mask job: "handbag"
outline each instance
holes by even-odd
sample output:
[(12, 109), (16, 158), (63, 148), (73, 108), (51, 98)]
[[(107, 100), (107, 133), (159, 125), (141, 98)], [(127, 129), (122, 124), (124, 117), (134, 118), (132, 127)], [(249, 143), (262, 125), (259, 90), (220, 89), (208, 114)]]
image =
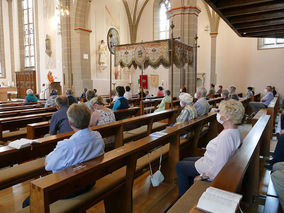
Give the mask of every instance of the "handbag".
[(153, 186), (153, 187), (157, 187), (158, 186), (164, 181), (164, 177), (161, 171), (161, 166), (162, 158), (162, 154), (160, 157), (159, 169), (153, 174), (152, 171), (152, 169), (150, 161), (149, 160), (150, 174), (150, 179)]

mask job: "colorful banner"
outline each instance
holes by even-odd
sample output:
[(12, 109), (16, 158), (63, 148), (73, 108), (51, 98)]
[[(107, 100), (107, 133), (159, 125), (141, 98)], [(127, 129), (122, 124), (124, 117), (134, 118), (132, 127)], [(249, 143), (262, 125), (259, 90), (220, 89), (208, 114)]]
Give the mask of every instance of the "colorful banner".
[[(144, 43), (136, 44), (124, 45), (120, 45), (115, 47), (115, 66), (127, 67), (131, 67), (133, 65), (136, 69), (138, 65), (141, 68), (143, 63), (145, 69), (149, 66), (156, 68), (162, 65), (165, 67), (170, 67), (170, 51), (169, 53), (170, 45), (170, 40), (162, 40), (160, 41), (156, 41)], [(174, 52), (175, 50), (174, 59), (174, 64), (178, 67), (182, 67), (186, 64), (191, 64), (193, 60), (193, 48), (179, 41), (174, 41)]]

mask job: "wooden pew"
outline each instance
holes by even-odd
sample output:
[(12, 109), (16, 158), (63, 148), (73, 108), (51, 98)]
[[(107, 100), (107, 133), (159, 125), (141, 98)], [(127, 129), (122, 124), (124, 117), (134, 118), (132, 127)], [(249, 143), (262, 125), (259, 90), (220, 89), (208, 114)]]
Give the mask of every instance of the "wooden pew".
[[(203, 116), (195, 120), (169, 128), (164, 131), (167, 134), (155, 135), (151, 135), (132, 143), (127, 144), (119, 148), (107, 153), (102, 157), (92, 160), (50, 175), (46, 176), (31, 183), (31, 202), (30, 211), (33, 212), (49, 212), (57, 211), (61, 212), (66, 211), (80, 212), (90, 207), (101, 200), (104, 200), (106, 212), (132, 212), (132, 195), (133, 181), (137, 174), (139, 169), (142, 169), (144, 164), (148, 165), (149, 160), (147, 154), (154, 149), (164, 145), (169, 144), (169, 152), (165, 167), (166, 172), (164, 174), (167, 181), (172, 182), (176, 179), (175, 168), (175, 164), (179, 161), (180, 143), (180, 136), (185, 132), (192, 131), (196, 132), (195, 137), (199, 136), (197, 132), (201, 124), (212, 121), (216, 122), (216, 114), (211, 114), (208, 116)], [(96, 180), (95, 189), (79, 197), (81, 199), (59, 200), (59, 199)], [(146, 161), (142, 162), (140, 161), (146, 153)], [(198, 140), (194, 139), (195, 143), (192, 144), (197, 144)], [(215, 134), (217, 133), (215, 128)]]
[(167, 213), (182, 212), (199, 213), (203, 212), (195, 208), (199, 198), (206, 189), (210, 186), (218, 188), (224, 190), (243, 194), (243, 200), (251, 203), (254, 195), (258, 195), (260, 173), (259, 168), (260, 158), (259, 160), (260, 151), (265, 144), (267, 140), (270, 140), (269, 135), (269, 128), (271, 120), (269, 115), (263, 115), (245, 138), (242, 145), (229, 160), (211, 183), (207, 182), (199, 181), (193, 184), (193, 185), (171, 208)]
[(8, 117), (19, 116), (32, 114), (36, 114), (46, 112), (55, 112), (56, 110), (56, 108), (54, 107), (51, 107), (47, 108), (37, 108), (25, 109), (9, 111), (5, 111), (1, 112), (0, 110), (0, 118), (4, 118)]
[(216, 98), (208, 100), (209, 105), (210, 105), (215, 108), (218, 106), (216, 105), (225, 99), (223, 97), (219, 97), (217, 98)]
[(26, 103), (22, 102), (16, 103), (9, 102), (11, 103), (0, 104), (0, 109), (3, 107), (16, 106), (31, 105), (38, 104), (39, 103), (43, 104), (41, 103), (46, 103), (44, 102), (38, 101), (40, 102), (32, 102)]
[(37, 104), (30, 105), (14, 106), (2, 107), (0, 108), (0, 112), (5, 111), (19, 110), (28, 109), (35, 108), (39, 108), (44, 107), (44, 104), (39, 103)]
[(13, 135), (5, 137), (3, 137), (3, 131), (8, 130), (13, 130), (18, 128), (22, 128), (26, 127), (26, 125), (30, 123), (35, 122), (45, 121), (50, 119), (53, 113), (54, 112), (48, 112), (44, 113), (41, 113), (33, 115), (27, 115), (19, 116), (4, 118), (0, 118), (0, 140), (4, 141), (11, 140), (15, 138), (24, 137), (26, 136), (26, 132), (22, 135)]
[[(115, 147), (122, 146), (125, 142), (129, 142), (129, 139), (130, 138), (123, 139), (123, 133), (125, 130), (128, 131), (134, 130), (142, 126), (147, 125), (147, 131), (135, 136), (130, 139), (133, 140), (133, 138), (141, 138), (148, 135), (155, 130), (155, 131), (160, 130), (166, 127), (166, 126), (175, 122), (177, 110), (167, 110), (167, 111), (159, 112), (140, 116), (118, 121), (103, 125), (91, 127), (91, 130), (95, 131), (99, 131), (102, 137), (116, 136), (115, 141)], [(28, 160), (32, 160), (36, 158), (45, 156), (52, 151), (55, 147), (58, 141), (68, 138), (73, 135), (73, 132), (69, 132), (67, 133), (50, 136), (43, 138), (34, 140), (38, 143), (33, 144), (29, 147), (24, 148), (19, 150), (6, 146), (0, 148), (0, 168), (15, 164), (22, 163)], [(168, 124), (164, 124), (160, 127), (154, 128), (153, 124), (156, 122), (164, 119), (168, 119)]]
[[(180, 100), (174, 100), (173, 103), (173, 108), (181, 108), (180, 104)], [(171, 109), (171, 102), (167, 102), (169, 103), (165, 103), (165, 109)]]
[[(52, 151), (55, 147), (58, 141), (68, 138), (74, 133), (70, 132), (36, 140), (38, 143), (22, 149), (18, 150), (7, 146), (5, 147), (0, 147), (0, 168), (6, 167), (10, 165), (21, 164), (18, 168), (20, 168), (21, 172), (16, 173), (14, 177), (15, 169), (7, 169), (13, 171), (9, 172), (1, 171), (5, 173), (13, 173), (10, 175), (4, 175), (4, 177), (0, 177), (0, 189), (10, 186), (18, 181), (23, 181), (25, 177), (27, 180), (37, 175), (41, 172), (44, 172), (44, 165), (41, 159), (35, 160), (32, 166), (24, 162), (35, 159), (43, 157)], [(138, 139), (142, 138), (148, 135), (152, 132), (160, 130), (164, 128), (167, 124), (162, 124), (162, 126), (153, 127), (155, 122), (161, 120), (168, 118), (169, 125), (175, 121), (176, 111), (174, 110), (169, 110), (164, 112), (155, 113), (151, 115), (146, 115), (130, 119), (126, 119), (122, 121), (112, 122), (114, 123), (94, 127), (90, 128), (94, 131), (100, 132), (103, 137), (115, 136), (115, 147), (120, 147), (126, 142), (130, 142), (129, 138), (124, 139), (124, 129), (134, 129), (142, 125), (148, 124), (147, 132), (143, 132), (130, 139), (133, 140), (134, 138)], [(23, 166), (26, 169), (22, 169)]]
[[(49, 128), (50, 124), (49, 121), (42, 121), (44, 122), (33, 123), (27, 124), (27, 138), (30, 139), (34, 139), (42, 137), (47, 134), (49, 133)], [(137, 116), (139, 116), (140, 112), (140, 108), (138, 107), (132, 107), (134, 108), (125, 109), (114, 111), (114, 112), (116, 119), (116, 120), (120, 120), (123, 118), (129, 118)]]
[(272, 122), (271, 123), (271, 135), (270, 133), (271, 139), (273, 135), (273, 131), (275, 123), (275, 122), (279, 108), (279, 98), (277, 95), (270, 103), (268, 107), (267, 108), (267, 114), (270, 115), (271, 115)]

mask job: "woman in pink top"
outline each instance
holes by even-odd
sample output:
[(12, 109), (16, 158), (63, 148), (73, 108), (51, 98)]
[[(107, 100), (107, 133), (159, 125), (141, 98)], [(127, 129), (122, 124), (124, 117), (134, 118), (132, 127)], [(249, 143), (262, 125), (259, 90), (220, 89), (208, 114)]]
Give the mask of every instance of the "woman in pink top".
[(159, 90), (157, 94), (157, 97), (163, 97), (164, 96), (164, 92), (163, 89), (164, 91), (163, 87), (159, 86), (158, 88)]

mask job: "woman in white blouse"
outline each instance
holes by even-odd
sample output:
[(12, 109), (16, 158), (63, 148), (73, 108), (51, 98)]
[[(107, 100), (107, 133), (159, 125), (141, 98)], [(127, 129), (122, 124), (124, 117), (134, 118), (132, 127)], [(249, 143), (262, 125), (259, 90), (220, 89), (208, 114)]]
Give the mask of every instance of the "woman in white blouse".
[(221, 102), (219, 109), (220, 110), (217, 114), (217, 121), (223, 125), (224, 129), (218, 136), (210, 141), (206, 147), (206, 151), (203, 157), (192, 157), (186, 158), (179, 162), (176, 166), (176, 170), (178, 178), (179, 194), (180, 196), (183, 195), (194, 182), (194, 180), (198, 180), (204, 177), (212, 181), (223, 167), (235, 151), (238, 149), (242, 142), (241, 134), (238, 128), (237, 129), (237, 124), (241, 123), (245, 111), (243, 106), (241, 102), (234, 100), (230, 100)]

